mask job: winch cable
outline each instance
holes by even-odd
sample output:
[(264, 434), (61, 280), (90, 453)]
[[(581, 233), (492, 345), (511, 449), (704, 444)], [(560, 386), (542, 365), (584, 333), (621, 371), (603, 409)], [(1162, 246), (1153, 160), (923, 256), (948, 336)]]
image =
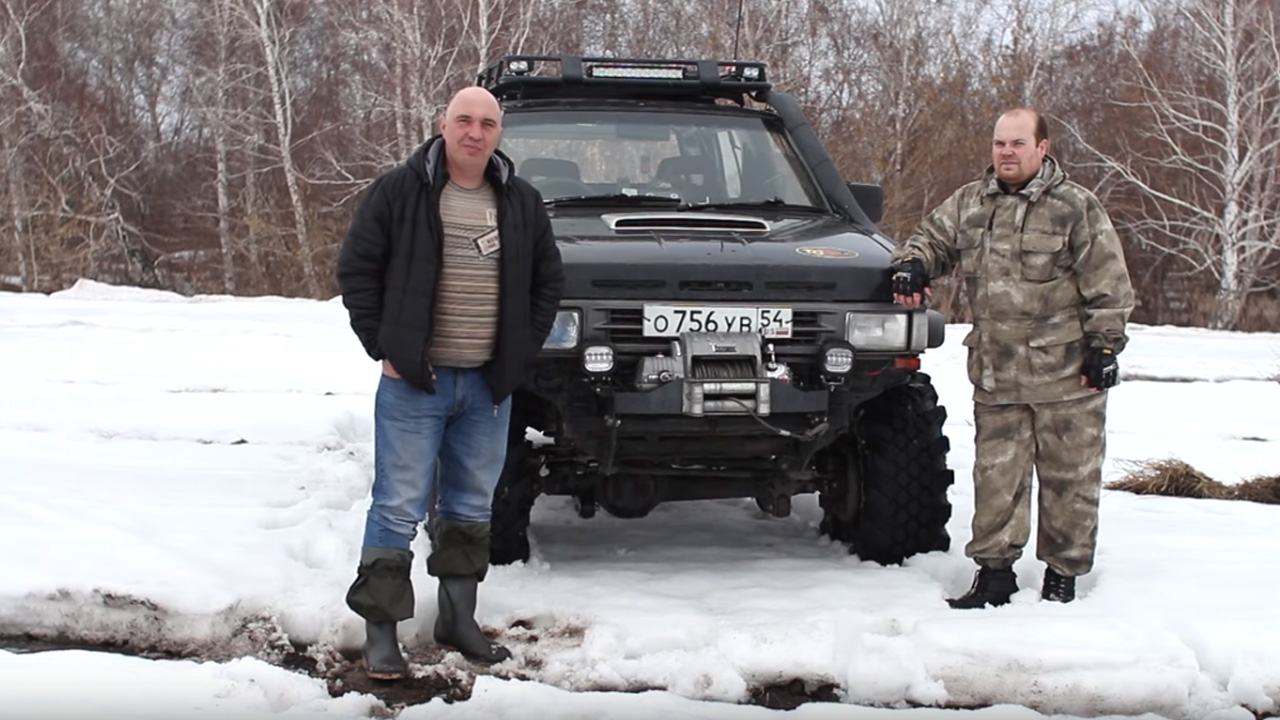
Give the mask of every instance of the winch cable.
[[(708, 362), (696, 362), (692, 367), (694, 379), (739, 380), (756, 381), (754, 360), (748, 359), (730, 359)], [(782, 437), (794, 438), (804, 442), (811, 441), (827, 430), (828, 425), (825, 421), (802, 433), (796, 433), (776, 427), (761, 417), (753, 407), (740, 398), (731, 396), (722, 397), (742, 406), (750, 416), (768, 430)]]
[(783, 437), (789, 437), (805, 442), (811, 441), (827, 430), (829, 424), (825, 421), (802, 433), (796, 433), (776, 427), (762, 418), (752, 407), (740, 399), (733, 397), (726, 398), (742, 406), (756, 421), (769, 430)]
[(695, 362), (692, 368), (694, 379), (738, 380), (751, 381), (756, 379), (754, 361), (750, 359), (737, 359), (733, 360), (722, 360)]

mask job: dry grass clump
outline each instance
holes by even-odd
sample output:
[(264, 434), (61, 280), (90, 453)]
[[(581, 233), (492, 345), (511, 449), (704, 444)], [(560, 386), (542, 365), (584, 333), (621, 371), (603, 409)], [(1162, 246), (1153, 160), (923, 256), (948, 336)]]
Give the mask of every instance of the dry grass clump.
[(1108, 489), (1119, 490), (1144, 495), (1155, 495), (1202, 499), (1231, 499), (1234, 494), (1231, 488), (1209, 477), (1183, 461), (1173, 458), (1126, 463), (1129, 467), (1124, 477), (1106, 484)]
[(1235, 486), (1227, 486), (1213, 479), (1181, 460), (1171, 458), (1167, 459), (1123, 463), (1129, 468), (1123, 477), (1107, 484), (1106, 488), (1144, 495), (1154, 495), (1200, 499), (1242, 500), (1267, 504), (1280, 504), (1280, 476), (1258, 476)]
[(1236, 499), (1268, 504), (1280, 504), (1280, 474), (1271, 476), (1261, 476), (1255, 477), (1238, 485), (1233, 488)]

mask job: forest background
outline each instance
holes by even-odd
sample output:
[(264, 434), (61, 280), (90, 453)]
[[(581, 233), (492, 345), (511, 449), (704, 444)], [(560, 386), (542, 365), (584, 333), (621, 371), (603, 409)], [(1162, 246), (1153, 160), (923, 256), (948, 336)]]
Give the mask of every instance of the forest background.
[[(1121, 233), (1140, 302), (1133, 321), (1255, 331), (1280, 327), (1280, 0), (697, 0), (0, 0), (0, 290), (51, 292), (83, 278), (184, 292), (333, 297), (333, 261), (353, 210), (367, 184), (429, 135), (449, 96), (495, 58), (513, 52), (628, 57), (735, 57), (768, 62), (775, 86), (795, 94), (847, 180), (882, 183), (886, 197), (885, 232), (903, 239), (926, 212), (987, 166), (993, 119), (1006, 106), (1034, 104), (1050, 119), (1052, 150), (1074, 178), (1099, 194)], [(954, 321), (968, 320), (958, 283), (943, 281), (936, 304)]]

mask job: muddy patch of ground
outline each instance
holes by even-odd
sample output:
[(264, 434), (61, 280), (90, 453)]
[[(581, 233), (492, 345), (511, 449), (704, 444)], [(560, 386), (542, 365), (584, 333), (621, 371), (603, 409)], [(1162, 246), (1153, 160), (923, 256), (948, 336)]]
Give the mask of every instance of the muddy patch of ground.
[(833, 703), (840, 702), (837, 685), (830, 683), (809, 683), (797, 677), (787, 682), (756, 686), (750, 693), (750, 703), (776, 710), (793, 710), (807, 703), (816, 702)]
[[(535, 680), (548, 647), (561, 648), (580, 644), (586, 628), (573, 625), (556, 625), (530, 620), (518, 620), (500, 633), (490, 630), (488, 634), (510, 647), (517, 661), (491, 667), (472, 663), (457, 653), (432, 645), (404, 647), (411, 675), (400, 681), (376, 681), (366, 677), (358, 649), (340, 652), (329, 646), (283, 645), (278, 642), (267, 642), (251, 655), (278, 667), (324, 681), (332, 697), (353, 693), (368, 694), (381, 700), (380, 717), (396, 717), (402, 709), (440, 699), (449, 703), (469, 700), (477, 676), (488, 675), (505, 679)], [(227, 661), (231, 655), (211, 646), (202, 648), (188, 643), (137, 642), (79, 638), (66, 635), (0, 634), (0, 649), (21, 653), (74, 649), (114, 653), (157, 660)], [(793, 680), (759, 685), (751, 690), (748, 703), (772, 709), (792, 710), (808, 702), (839, 702), (836, 685)], [(279, 636), (256, 623), (246, 624), (257, 628), (260, 641)], [(663, 688), (627, 688), (639, 692)]]
[[(505, 628), (486, 628), (487, 634), (511, 648), (514, 659), (493, 667), (472, 663), (454, 651), (447, 651), (429, 642), (411, 641), (404, 646), (411, 676), (399, 681), (379, 681), (366, 678), (358, 647), (340, 652), (331, 646), (291, 643), (273, 616), (252, 615), (223, 618), (213, 641), (196, 642), (174, 637), (164, 610), (135, 599), (103, 596), (97, 599), (102, 606), (132, 610), (145, 616), (129, 627), (133, 632), (86, 632), (82, 627), (74, 631), (66, 627), (41, 633), (15, 632), (12, 624), (0, 628), (0, 649), (21, 653), (74, 649), (116, 653), (155, 660), (189, 660), (223, 662), (247, 656), (323, 681), (333, 698), (355, 692), (377, 697), (382, 706), (375, 709), (375, 716), (394, 718), (405, 708), (439, 699), (449, 703), (469, 701), (476, 678), (484, 674), (499, 678), (538, 681), (545, 657), (580, 645), (587, 628), (546, 618), (517, 620)], [(745, 703), (776, 710), (793, 710), (807, 703), (842, 703), (839, 687), (828, 679), (781, 677), (755, 683)], [(1254, 713), (1259, 720), (1280, 718), (1280, 713)], [(629, 687), (621, 690), (639, 692), (665, 688)], [(150, 632), (136, 632), (145, 626)]]

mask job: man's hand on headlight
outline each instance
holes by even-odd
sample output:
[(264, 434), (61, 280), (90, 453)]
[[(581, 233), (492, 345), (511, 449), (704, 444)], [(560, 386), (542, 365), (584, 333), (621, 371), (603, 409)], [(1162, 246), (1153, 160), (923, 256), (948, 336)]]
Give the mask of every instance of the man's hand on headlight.
[(929, 274), (922, 260), (915, 258), (911, 258), (891, 267), (894, 271), (892, 278), (892, 289), (894, 301), (909, 308), (919, 307), (932, 294)]

